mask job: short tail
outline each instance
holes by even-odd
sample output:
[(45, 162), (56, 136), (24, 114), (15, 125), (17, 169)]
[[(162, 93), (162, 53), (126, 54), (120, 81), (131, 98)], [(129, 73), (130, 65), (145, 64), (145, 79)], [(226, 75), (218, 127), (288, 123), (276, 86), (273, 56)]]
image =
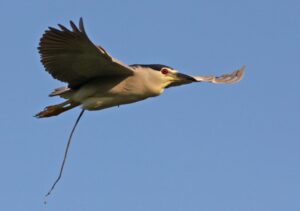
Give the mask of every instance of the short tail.
[(35, 117), (40, 118), (42, 118), (56, 116), (62, 113), (80, 105), (79, 103), (75, 103), (68, 101), (65, 102), (60, 104), (54, 105), (52, 105), (47, 107), (42, 111), (36, 114)]

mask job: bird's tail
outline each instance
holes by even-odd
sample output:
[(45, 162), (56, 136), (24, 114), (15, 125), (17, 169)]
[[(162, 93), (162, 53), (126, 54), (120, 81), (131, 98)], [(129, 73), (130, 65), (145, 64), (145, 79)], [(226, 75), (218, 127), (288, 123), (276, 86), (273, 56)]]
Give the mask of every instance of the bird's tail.
[(79, 103), (70, 102), (68, 99), (67, 101), (63, 102), (64, 103), (48, 106), (42, 111), (36, 114), (35, 117), (39, 118), (43, 118), (47, 117), (56, 116), (62, 113), (80, 105)]

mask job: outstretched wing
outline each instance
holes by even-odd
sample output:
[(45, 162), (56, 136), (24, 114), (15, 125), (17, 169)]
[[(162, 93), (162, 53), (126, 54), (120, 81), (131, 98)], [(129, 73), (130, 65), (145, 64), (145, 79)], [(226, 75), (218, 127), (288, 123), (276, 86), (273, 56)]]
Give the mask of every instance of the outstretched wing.
[(199, 82), (209, 82), (219, 84), (230, 84), (239, 82), (243, 77), (245, 70), (246, 67), (244, 65), (243, 67), (229, 74), (225, 74), (220, 76), (194, 76), (193, 78), (197, 80)]
[(40, 41), (38, 49), (41, 56), (41, 61), (48, 72), (55, 78), (61, 81), (68, 83), (70, 87), (76, 87), (94, 78), (109, 76), (128, 76), (133, 75), (132, 68), (113, 58), (101, 47), (93, 44), (88, 37), (85, 31), (82, 18), (80, 18), (79, 25), (79, 29), (71, 20), (70, 23), (72, 30), (70, 30), (59, 24), (60, 30), (55, 28), (49, 27), (49, 29), (45, 31)]

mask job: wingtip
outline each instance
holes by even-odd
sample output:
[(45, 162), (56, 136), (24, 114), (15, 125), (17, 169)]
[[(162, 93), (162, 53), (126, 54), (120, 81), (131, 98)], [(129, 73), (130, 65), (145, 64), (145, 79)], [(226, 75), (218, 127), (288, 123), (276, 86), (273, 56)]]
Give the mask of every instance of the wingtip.
[(70, 30), (61, 24), (58, 24), (59, 28), (63, 31), (68, 32), (72, 32)]
[(70, 25), (74, 32), (78, 31), (77, 28), (77, 27), (73, 21), (71, 19), (70, 21)]
[(86, 33), (84, 27), (83, 19), (84, 18), (80, 17), (79, 24), (79, 30), (86, 35)]

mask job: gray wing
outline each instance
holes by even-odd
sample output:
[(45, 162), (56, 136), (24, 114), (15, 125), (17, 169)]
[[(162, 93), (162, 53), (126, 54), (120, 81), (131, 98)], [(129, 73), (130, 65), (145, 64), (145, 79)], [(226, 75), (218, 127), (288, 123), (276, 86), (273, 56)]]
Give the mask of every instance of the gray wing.
[(134, 74), (130, 67), (111, 57), (101, 46), (97, 46), (92, 43), (88, 37), (85, 31), (82, 18), (80, 18), (79, 29), (71, 20), (70, 23), (72, 30), (70, 30), (59, 24), (60, 30), (55, 28), (49, 27), (49, 29), (45, 31), (40, 41), (38, 49), (41, 56), (41, 60), (47, 72), (48, 72), (56, 79), (68, 83), (70, 87), (76, 87), (94, 78), (109, 76), (122, 76), (126, 77)]
[(220, 76), (194, 76), (193, 78), (197, 80), (195, 81), (202, 82), (209, 82), (219, 84), (227, 84), (236, 83), (240, 81), (243, 77), (245, 70), (246, 67), (244, 65), (243, 67), (231, 73), (222, 75)]

